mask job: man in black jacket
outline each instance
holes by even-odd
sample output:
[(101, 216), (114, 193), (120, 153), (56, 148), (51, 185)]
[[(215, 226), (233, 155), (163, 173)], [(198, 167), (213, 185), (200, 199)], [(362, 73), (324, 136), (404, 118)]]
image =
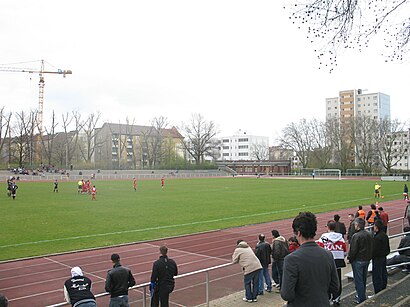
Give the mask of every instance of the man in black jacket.
[(372, 258), (372, 237), (369, 232), (364, 229), (365, 225), (364, 219), (356, 218), (353, 223), (355, 227), (356, 233), (352, 236), (350, 244), (350, 248), (348, 256), (348, 259), (352, 267), (356, 291), (357, 293), (357, 299), (356, 303), (360, 303), (366, 300), (366, 282), (369, 263)]
[(178, 275), (177, 265), (174, 260), (170, 259), (167, 255), (168, 249), (164, 244), (160, 248), (160, 253), (161, 255), (158, 260), (154, 262), (152, 270), (151, 279), (151, 285), (150, 287), (152, 292), (151, 303), (151, 307), (158, 307), (160, 302), (161, 307), (169, 307), (169, 295), (173, 290), (175, 285), (174, 276)]
[(386, 258), (390, 251), (389, 238), (383, 230), (384, 225), (381, 220), (376, 220), (374, 226), (373, 248), (372, 257), (372, 280), (375, 294), (386, 288), (387, 284), (387, 279)]
[(120, 265), (120, 256), (117, 254), (111, 254), (111, 260), (113, 264), (113, 268), (108, 271), (106, 280), (105, 285), (105, 290), (110, 293), (111, 297), (109, 307), (128, 307), (128, 288), (134, 286), (136, 282), (134, 278), (130, 269)]
[(265, 241), (265, 235), (260, 233), (259, 237), (259, 241), (257, 244), (255, 249), (255, 253), (260, 262), (262, 266), (262, 271), (260, 275), (259, 282), (259, 291), (258, 295), (263, 295), (264, 291), (264, 281), (265, 281), (267, 285), (267, 290), (266, 288), (267, 293), (272, 291), (272, 284), (269, 272), (269, 265), (271, 262), (271, 252), (272, 252), (270, 244)]

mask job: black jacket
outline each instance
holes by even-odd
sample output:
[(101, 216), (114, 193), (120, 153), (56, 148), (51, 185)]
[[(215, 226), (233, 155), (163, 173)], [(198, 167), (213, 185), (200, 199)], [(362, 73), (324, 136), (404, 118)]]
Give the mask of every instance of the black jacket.
[[(410, 234), (406, 235), (401, 239), (401, 240), (399, 244), (398, 249), (408, 247), (410, 247)], [(410, 249), (406, 249), (408, 250), (400, 251), (399, 250), (399, 254), (402, 255), (410, 256)]]
[(374, 237), (373, 238), (373, 247), (372, 258), (383, 258), (387, 256), (390, 252), (389, 238), (388, 237), (384, 232), (380, 230), (379, 232), (375, 233)]
[(336, 227), (334, 231), (343, 235), (343, 237), (345, 236), (346, 232), (346, 227), (344, 223), (340, 222), (336, 222), (335, 221)]
[(134, 286), (136, 282), (131, 272), (131, 270), (126, 267), (120, 266), (122, 264), (116, 263), (111, 270), (108, 271), (106, 280), (105, 285), (105, 290), (111, 294), (111, 297), (117, 297), (123, 295), (128, 295), (128, 288)]
[(272, 250), (270, 244), (264, 241), (260, 242), (257, 243), (255, 250), (255, 254), (259, 260), (263, 268), (264, 267), (268, 267), (271, 262), (271, 254)]
[(178, 275), (178, 270), (175, 261), (171, 259), (166, 256), (161, 256), (158, 260), (154, 262), (152, 270), (151, 278), (151, 282), (156, 282), (156, 291), (157, 289), (161, 292), (165, 292), (170, 293), (173, 291), (175, 282), (174, 281), (174, 276)]
[(355, 233), (355, 227), (353, 221), (351, 221), (349, 227), (347, 235), (347, 239), (350, 243), (350, 241), (352, 237)]
[(371, 234), (365, 230), (361, 230), (355, 233), (352, 237), (350, 243), (350, 248), (348, 256), (350, 263), (354, 261), (370, 261), (372, 258), (372, 248), (373, 242)]

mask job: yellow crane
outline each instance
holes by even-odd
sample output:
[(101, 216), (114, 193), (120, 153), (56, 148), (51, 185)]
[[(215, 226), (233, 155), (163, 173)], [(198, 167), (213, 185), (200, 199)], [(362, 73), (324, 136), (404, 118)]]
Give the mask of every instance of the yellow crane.
[[(44, 91), (45, 82), (44, 79), (44, 74), (56, 74), (63, 75), (64, 79), (68, 74), (72, 74), (72, 70), (64, 70), (60, 69), (52, 70), (45, 70), (45, 61), (41, 59), (40, 64), (40, 69), (24, 68), (5, 66), (0, 66), (0, 71), (11, 72), (39, 73), (39, 98), (38, 105), (37, 122), (40, 136), (41, 134), (42, 136), (43, 118)], [(31, 63), (29, 62), (22, 63), (14, 63), (19, 64)], [(13, 65), (12, 63), (7, 65)]]

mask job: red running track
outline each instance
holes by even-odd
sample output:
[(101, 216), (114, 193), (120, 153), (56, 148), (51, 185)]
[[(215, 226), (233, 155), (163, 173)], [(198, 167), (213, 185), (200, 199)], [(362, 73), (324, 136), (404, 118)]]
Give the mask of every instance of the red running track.
[[(165, 243), (169, 248), (169, 256), (177, 262), (180, 274), (186, 273), (222, 264), (229, 263), (237, 240), (242, 239), (248, 242), (252, 247), (256, 246), (258, 234), (263, 232), (269, 239), (271, 229), (277, 229), (286, 239), (292, 235), (291, 226), (292, 219), (283, 220), (191, 235), (101, 249), (41, 257), (25, 260), (12, 261), (0, 263), (0, 291), (6, 295), (12, 307), (27, 306), (33, 307), (50, 305), (63, 302), (63, 285), (65, 280), (70, 277), (70, 268), (74, 266), (80, 266), (86, 276), (93, 280), (93, 294), (104, 292), (104, 284), (107, 270), (111, 268), (110, 254), (115, 253), (121, 254), (121, 263), (131, 269), (138, 284), (149, 281), (152, 265), (159, 255), (159, 246)], [(176, 280), (176, 290), (171, 295), (171, 306), (195, 306), (205, 302), (205, 274), (203, 273)], [(234, 265), (210, 272), (210, 299), (219, 298), (243, 289), (243, 278), (239, 265)], [(356, 212), (356, 208), (317, 214), (318, 222), (318, 235), (326, 231), (325, 224), (336, 212), (342, 216), (341, 220), (347, 224), (347, 214)], [(405, 203), (399, 200), (381, 203), (391, 219), (403, 216)], [(142, 306), (142, 290), (135, 289), (130, 291), (129, 295), (131, 306)], [(400, 232), (402, 225), (400, 221), (390, 225), (390, 234)], [(109, 297), (105, 296), (98, 299), (98, 306), (108, 306)]]

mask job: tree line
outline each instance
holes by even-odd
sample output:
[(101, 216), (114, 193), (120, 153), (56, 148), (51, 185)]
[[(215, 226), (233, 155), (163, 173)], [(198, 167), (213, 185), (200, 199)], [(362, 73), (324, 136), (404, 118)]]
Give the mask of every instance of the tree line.
[(393, 120), (385, 119), (379, 120), (365, 116), (361, 116), (342, 121), (336, 118), (325, 121), (314, 119), (302, 119), (298, 122), (292, 122), (283, 129), (279, 140), (281, 147), (292, 150), (297, 156), (302, 168), (340, 168), (344, 173), (347, 169), (359, 167), (366, 173), (384, 170), (389, 173), (402, 159), (408, 155), (409, 141), (409, 131), (405, 129), (405, 124), (397, 119)]

